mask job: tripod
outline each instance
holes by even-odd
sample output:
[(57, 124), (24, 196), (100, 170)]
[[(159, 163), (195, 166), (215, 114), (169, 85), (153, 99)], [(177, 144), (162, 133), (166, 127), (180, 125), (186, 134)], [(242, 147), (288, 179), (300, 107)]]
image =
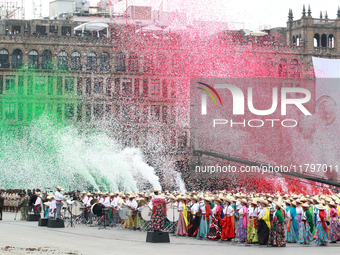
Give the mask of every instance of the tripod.
[(175, 218), (174, 220), (175, 217), (174, 212), (175, 208), (176, 207), (172, 206), (173, 215), (172, 228), (172, 233), (174, 237), (175, 235)]
[(109, 228), (106, 228), (107, 214), (107, 212), (110, 210), (107, 208), (103, 208), (102, 211), (104, 215), (104, 223), (103, 227), (99, 227), (98, 230), (101, 229), (108, 229), (109, 231)]
[(73, 206), (72, 203), (69, 205), (68, 211), (69, 209), (70, 215), (70, 220), (67, 226), (67, 227), (71, 226), (69, 227), (75, 227), (75, 223), (74, 225), (73, 221), (72, 206)]

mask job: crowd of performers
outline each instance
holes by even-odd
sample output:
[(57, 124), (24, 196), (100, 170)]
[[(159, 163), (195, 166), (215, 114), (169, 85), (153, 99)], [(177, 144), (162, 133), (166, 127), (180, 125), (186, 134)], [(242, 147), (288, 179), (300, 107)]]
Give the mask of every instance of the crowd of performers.
[[(26, 220), (28, 213), (41, 214), (45, 217), (50, 218), (60, 218), (61, 212), (62, 201), (66, 199), (65, 193), (63, 194), (60, 193), (62, 188), (57, 186), (55, 194), (51, 193), (43, 192), (39, 189), (27, 190), (19, 189), (11, 190), (0, 190), (0, 195), (3, 199), (3, 205), (0, 209), (6, 212), (18, 212), (20, 209), (21, 215), (21, 220)], [(77, 200), (80, 200), (80, 197), (77, 198), (77, 194), (79, 195), (79, 190), (76, 194), (75, 192), (70, 192), (67, 197)]]
[[(207, 193), (193, 194), (190, 197), (183, 195), (181, 201), (186, 204), (189, 218), (186, 235), (201, 238), (226, 240), (230, 240), (238, 236), (239, 242), (256, 243), (263, 245), (269, 245), (283, 247), (288, 243), (293, 243), (310, 244), (313, 240), (318, 245), (325, 245), (330, 242), (335, 242), (340, 241), (340, 227), (339, 223), (340, 217), (340, 194), (331, 196), (322, 195), (313, 197), (300, 195), (242, 194), (228, 194), (224, 191), (216, 194)], [(181, 222), (178, 227), (180, 228)]]
[[(188, 236), (200, 239), (216, 239), (229, 241), (238, 237), (239, 242), (256, 243), (263, 245), (269, 245), (283, 247), (288, 243), (309, 244), (314, 241), (318, 245), (326, 245), (340, 241), (340, 193), (336, 195), (324, 195), (308, 196), (292, 194), (259, 194), (253, 193), (249, 194), (220, 192), (207, 192), (203, 193), (191, 192), (186, 194), (178, 192), (162, 192), (156, 189), (150, 193), (94, 192), (77, 191), (76, 194), (71, 194), (71, 199), (81, 201), (85, 208), (83, 216), (88, 221), (91, 217), (91, 206), (96, 203), (107, 209), (108, 215), (107, 220), (109, 224), (113, 225), (117, 224), (117, 212), (121, 206), (127, 206), (131, 211), (131, 217), (125, 221), (124, 226), (138, 228), (141, 220), (137, 212), (140, 208), (148, 206), (152, 214), (148, 230), (163, 231), (166, 223), (168, 205), (174, 206), (178, 210), (179, 216), (176, 226), (176, 235), (181, 236)], [(35, 191), (35, 200), (32, 207), (35, 213), (43, 213), (46, 218), (60, 218), (62, 201), (66, 198), (66, 193), (62, 193), (62, 187), (57, 187), (55, 193), (41, 194), (40, 190)], [(28, 206), (31, 198), (24, 192), (22, 192), (18, 204), (25, 200)], [(2, 197), (6, 197), (6, 193), (2, 192)], [(21, 217), (25, 220), (25, 214)], [(45, 208), (41, 211), (43, 204)]]

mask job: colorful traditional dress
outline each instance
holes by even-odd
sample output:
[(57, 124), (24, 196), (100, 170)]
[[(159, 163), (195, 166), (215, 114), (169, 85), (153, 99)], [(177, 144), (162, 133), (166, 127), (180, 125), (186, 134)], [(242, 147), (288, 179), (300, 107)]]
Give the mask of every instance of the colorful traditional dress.
[(278, 247), (284, 247), (286, 246), (285, 237), (284, 224), (284, 220), (283, 215), (281, 210), (280, 209), (276, 211), (273, 216), (273, 227), (270, 232), (269, 240), (268, 241), (268, 245), (272, 245)]
[(201, 216), (199, 212), (199, 205), (196, 201), (191, 207), (191, 210), (189, 216), (189, 220), (188, 227), (187, 236), (195, 237), (197, 234), (199, 230), (199, 225), (201, 220)]
[(222, 211), (222, 209), (220, 205), (215, 205), (215, 206), (212, 210), (212, 217), (209, 229), (207, 236), (208, 239), (219, 239), (221, 238), (222, 220), (220, 215)]
[(239, 238), (240, 242), (245, 242), (247, 237), (247, 233), (248, 221), (247, 215), (248, 211), (246, 206), (244, 206), (240, 208), (239, 213), (240, 217), (239, 219), (238, 230)]
[(333, 207), (330, 211), (330, 226), (329, 231), (330, 229), (329, 235), (331, 243), (332, 242), (340, 241), (340, 225), (338, 219), (338, 214), (336, 209), (334, 208)]
[(156, 199), (152, 199), (153, 211), (151, 218), (150, 225), (150, 229), (156, 231), (163, 229), (165, 228), (164, 216), (166, 216), (166, 204), (164, 199), (160, 198), (154, 198)]
[(238, 212), (241, 206), (240, 202), (239, 201), (238, 199), (236, 202), (236, 203), (231, 205), (233, 208), (235, 213), (234, 214), (234, 228), (235, 236), (238, 237), (238, 230), (239, 216), (239, 212)]
[(187, 216), (186, 206), (185, 203), (179, 202), (178, 204), (179, 216), (177, 228), (176, 234), (180, 236), (183, 236), (187, 234), (188, 221)]
[[(308, 210), (310, 215), (311, 215), (313, 222), (313, 231), (310, 232), (312, 232), (312, 236), (314, 236), (315, 230), (314, 214), (314, 206), (312, 205), (311, 204)], [(308, 217), (307, 220), (308, 222)]]
[(288, 222), (289, 220), (288, 213), (290, 210), (291, 209), (289, 203), (285, 208), (285, 218), (284, 216), (285, 224), (285, 234), (287, 231)]
[(262, 245), (268, 245), (269, 233), (271, 227), (270, 222), (270, 214), (268, 208), (264, 207), (262, 207), (259, 216), (258, 224), (257, 222), (258, 236), (259, 244)]
[(222, 232), (221, 239), (223, 240), (227, 239), (231, 239), (235, 237), (235, 231), (234, 214), (234, 210), (232, 206), (230, 204), (229, 206), (225, 206), (224, 210), (224, 217), (222, 221)]
[(302, 216), (304, 212), (301, 206), (297, 206), (299, 207), (296, 207), (296, 214), (297, 226), (301, 226), (300, 225), (302, 221)]
[(299, 232), (299, 242), (302, 244), (309, 244), (312, 242), (313, 238), (314, 226), (314, 222), (313, 217), (310, 211), (308, 210), (303, 214), (302, 218), (302, 222), (300, 223)]
[(318, 245), (327, 245), (327, 244), (329, 241), (329, 237), (328, 232), (329, 230), (327, 226), (325, 221), (327, 214), (325, 210), (319, 210), (318, 213), (318, 221), (316, 231), (317, 237), (316, 235), (315, 243)]
[(248, 213), (249, 217), (249, 223), (247, 229), (247, 240), (245, 240), (249, 243), (256, 243), (258, 242), (257, 225), (258, 212), (258, 208), (256, 207), (251, 206), (249, 209)]
[(297, 243), (299, 240), (299, 229), (296, 218), (297, 213), (296, 212), (296, 207), (293, 206), (288, 213), (288, 217), (289, 217), (287, 229), (285, 236), (286, 241), (289, 243)]
[(210, 225), (211, 215), (212, 214), (211, 212), (210, 205), (207, 203), (201, 206), (202, 215), (200, 224), (198, 233), (197, 234), (197, 238), (204, 238), (206, 237), (208, 233), (208, 229)]

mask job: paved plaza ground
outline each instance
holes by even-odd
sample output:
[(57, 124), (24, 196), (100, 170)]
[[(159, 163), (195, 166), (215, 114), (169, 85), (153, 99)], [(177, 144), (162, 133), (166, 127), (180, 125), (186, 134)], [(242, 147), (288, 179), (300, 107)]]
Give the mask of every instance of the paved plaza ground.
[(141, 255), (145, 255), (159, 254), (163, 255), (174, 254), (178, 255), (183, 254), (249, 254), (254, 255), (259, 254), (264, 255), (269, 254), (273, 255), (288, 254), (309, 254), (307, 255), (334, 254), (340, 252), (340, 242), (336, 244), (330, 244), (325, 247), (316, 246), (313, 242), (311, 245), (287, 244), (287, 247), (280, 248), (243, 244), (235, 242), (223, 242), (204, 240), (198, 240), (195, 238), (170, 236), (170, 243), (146, 243), (146, 232), (136, 231), (117, 228), (104, 229), (98, 230), (98, 227), (89, 227), (84, 225), (76, 224), (75, 228), (54, 229), (43, 227), (38, 227), (38, 222), (31, 222), (14, 220), (15, 214), (5, 212), (3, 219), (0, 223), (0, 254), (90, 254), (90, 255), (99, 254), (111, 255), (112, 254), (123, 254), (128, 255), (132, 254)]

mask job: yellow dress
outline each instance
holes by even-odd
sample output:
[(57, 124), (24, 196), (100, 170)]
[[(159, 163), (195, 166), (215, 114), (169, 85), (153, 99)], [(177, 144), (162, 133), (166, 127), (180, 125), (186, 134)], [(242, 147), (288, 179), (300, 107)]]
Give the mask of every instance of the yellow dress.
[(188, 226), (188, 222), (187, 215), (186, 206), (184, 202), (183, 205), (183, 211), (182, 212), (186, 227)]
[(262, 219), (261, 216), (262, 215), (259, 215), (259, 219), (260, 219), (264, 220), (270, 230), (271, 227), (270, 222), (270, 216), (268, 208), (265, 208), (265, 215)]

